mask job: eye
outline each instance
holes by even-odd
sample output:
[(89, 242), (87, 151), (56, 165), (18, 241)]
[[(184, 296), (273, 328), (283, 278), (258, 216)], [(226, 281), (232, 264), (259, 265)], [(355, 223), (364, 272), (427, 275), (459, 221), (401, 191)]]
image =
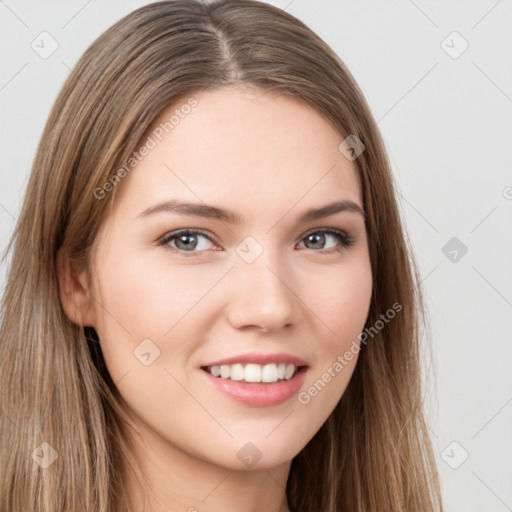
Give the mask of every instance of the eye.
[[(309, 232), (301, 241), (301, 242), (305, 240), (307, 244), (311, 246), (306, 248), (320, 249), (319, 252), (333, 248), (340, 251), (354, 244), (354, 240), (342, 232), (334, 229), (326, 228), (324, 229), (319, 229)], [(336, 245), (329, 247), (325, 247), (326, 241), (330, 238), (339, 242), (341, 246), (336, 247)]]
[(196, 253), (201, 252), (208, 249), (208, 243), (201, 242), (201, 239), (212, 242), (211, 238), (201, 231), (188, 229), (171, 233), (163, 238), (159, 243), (159, 245), (166, 246), (170, 246), (170, 248), (178, 251), (187, 252), (186, 256), (193, 256), (197, 255)]
[[(204, 232), (200, 230), (190, 229), (185, 229), (179, 231), (171, 232), (159, 241), (159, 245), (168, 247), (176, 252), (180, 252), (184, 256), (197, 256), (201, 253), (209, 249), (208, 242), (213, 243), (212, 238)], [(354, 240), (342, 232), (329, 228), (324, 228), (309, 232), (302, 238), (301, 243), (305, 241), (307, 249), (320, 249), (314, 252), (322, 252), (331, 249), (338, 251), (353, 245)], [(334, 244), (325, 248), (326, 243), (329, 239), (337, 241), (339, 245)]]

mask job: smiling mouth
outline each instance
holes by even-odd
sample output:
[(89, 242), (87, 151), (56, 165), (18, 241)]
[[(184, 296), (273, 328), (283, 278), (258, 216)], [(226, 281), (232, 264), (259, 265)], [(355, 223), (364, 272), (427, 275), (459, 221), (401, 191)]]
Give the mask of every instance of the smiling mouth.
[(298, 373), (305, 370), (307, 366), (298, 366), (292, 363), (272, 363), (263, 365), (252, 363), (246, 364), (233, 364), (206, 366), (200, 368), (215, 377), (220, 379), (245, 382), (250, 383), (266, 383), (270, 384), (283, 381), (290, 380)]

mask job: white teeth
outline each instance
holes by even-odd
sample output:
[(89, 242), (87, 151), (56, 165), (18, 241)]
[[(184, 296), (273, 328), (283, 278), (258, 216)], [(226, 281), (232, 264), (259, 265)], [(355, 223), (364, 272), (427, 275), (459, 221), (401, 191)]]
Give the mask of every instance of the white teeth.
[(280, 380), (288, 380), (293, 377), (296, 372), (297, 368), (295, 364), (289, 364), (283, 363), (277, 364), (273, 363), (264, 365), (250, 363), (245, 365), (240, 364), (226, 365), (216, 365), (205, 369), (214, 376), (226, 379), (230, 379), (238, 381), (255, 382), (262, 382), (271, 383)]
[[(245, 368), (245, 380), (248, 382), (262, 382), (262, 367), (257, 364), (247, 364)], [(242, 369), (242, 375), (244, 375), (244, 369)]]
[(232, 380), (244, 380), (244, 367), (240, 364), (235, 364), (231, 366), (231, 375), (230, 375)]
[(268, 364), (264, 366), (263, 367), (261, 373), (261, 381), (264, 382), (276, 382), (278, 379), (278, 372), (277, 365), (275, 364)]
[(229, 365), (221, 365), (220, 368), (221, 373), (220, 376), (225, 379), (229, 378), (231, 373), (231, 369)]
[(295, 365), (293, 364), (287, 364), (286, 366), (284, 379), (290, 379), (293, 375), (295, 371)]

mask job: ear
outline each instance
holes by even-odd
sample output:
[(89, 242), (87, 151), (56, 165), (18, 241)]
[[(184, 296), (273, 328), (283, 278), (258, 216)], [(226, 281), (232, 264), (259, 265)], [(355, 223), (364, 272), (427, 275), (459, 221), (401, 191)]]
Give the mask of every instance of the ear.
[(72, 262), (69, 257), (69, 250), (66, 248), (61, 248), (57, 253), (57, 271), (59, 283), (59, 294), (62, 306), (68, 318), (74, 323), (81, 326), (89, 326), (94, 327), (95, 320), (93, 300), (90, 293), (90, 284), (88, 281), (88, 276), (85, 268), (79, 268), (77, 264)]

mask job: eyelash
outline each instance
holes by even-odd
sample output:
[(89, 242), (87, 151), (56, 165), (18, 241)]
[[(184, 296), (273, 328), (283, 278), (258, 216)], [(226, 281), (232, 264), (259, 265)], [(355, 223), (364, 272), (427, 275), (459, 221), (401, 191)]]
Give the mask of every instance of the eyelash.
[[(184, 257), (192, 257), (197, 256), (206, 251), (186, 251), (167, 245), (173, 240), (183, 235), (200, 235), (215, 243), (215, 241), (205, 232), (201, 230), (191, 229), (185, 229), (170, 233), (162, 238), (158, 243), (159, 246), (163, 246), (175, 252), (181, 253)], [(342, 232), (331, 228), (320, 228), (308, 232), (300, 239), (302, 241), (311, 235), (321, 233), (331, 235), (341, 243), (341, 247), (326, 249), (316, 251), (313, 249), (314, 252), (322, 253), (334, 251), (340, 252), (354, 244), (355, 240)]]

